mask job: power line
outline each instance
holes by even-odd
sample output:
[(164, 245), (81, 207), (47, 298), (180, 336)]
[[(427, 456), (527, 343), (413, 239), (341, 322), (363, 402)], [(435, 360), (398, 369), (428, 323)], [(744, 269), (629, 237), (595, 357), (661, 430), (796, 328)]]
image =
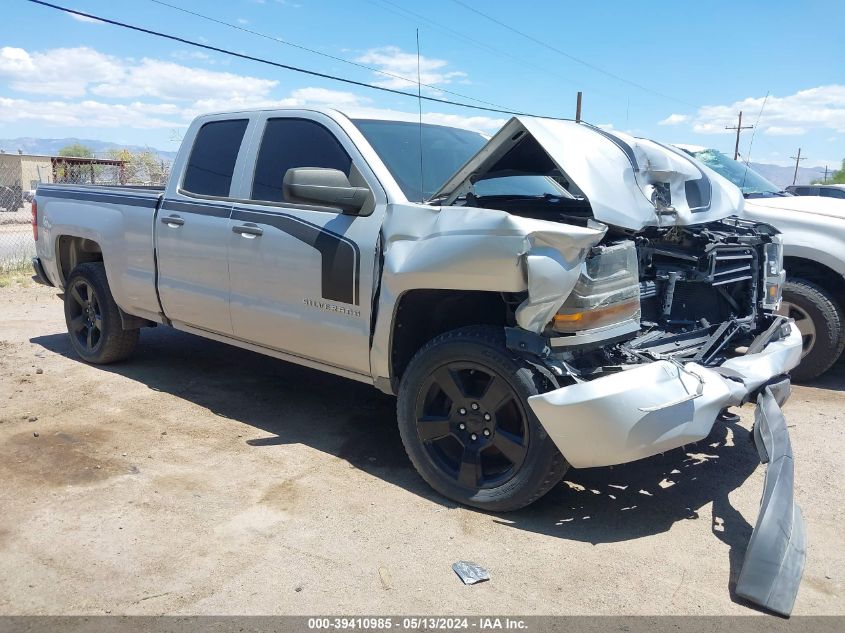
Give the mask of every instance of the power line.
[[(294, 48), (386, 76), (404, 81), (412, 85), (418, 83), (412, 79), (383, 70), (372, 67), (362, 63), (347, 59), (317, 50), (264, 33), (235, 24), (207, 15), (168, 3), (161, 0), (149, 0), (150, 2), (221, 25), (249, 34), (264, 38)], [(437, 91), (499, 108), (505, 108), (501, 105), (449, 90), (441, 87), (428, 84), (420, 84), (423, 86)]]
[(474, 13), (516, 34), (575, 62), (619, 81), (630, 85), (643, 91), (693, 107), (698, 107), (693, 104), (677, 98), (652, 89), (648, 87), (615, 74), (607, 70), (564, 51), (548, 43), (520, 30), (485, 13), (467, 4), (461, 0), (452, 0), (457, 4)]
[(421, 96), (408, 92), (383, 86), (374, 85), (363, 82), (273, 61), (176, 36), (69, 8), (40, 0), (26, 0), (30, 2), (70, 14), (84, 17), (127, 29), (192, 46), (267, 65), (320, 78), (356, 86), (426, 101), (489, 112), (522, 116), (534, 116), (562, 120), (572, 120), (564, 118), (540, 115), (476, 105), (428, 96)]

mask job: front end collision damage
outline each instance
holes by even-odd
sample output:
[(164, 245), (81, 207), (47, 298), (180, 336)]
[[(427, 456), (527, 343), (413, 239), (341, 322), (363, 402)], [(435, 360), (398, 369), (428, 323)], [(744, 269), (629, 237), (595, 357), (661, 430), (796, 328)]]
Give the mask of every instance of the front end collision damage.
[[(383, 227), (381, 278), (372, 344), (371, 369), (377, 383), (391, 391), (391, 354), (394, 308), (405, 291), (429, 289), (526, 293), (527, 297), (515, 310), (516, 328), (506, 328), (511, 348), (547, 360), (566, 337), (542, 337), (586, 270), (586, 261), (605, 237), (608, 223), (636, 231), (648, 226), (683, 225), (711, 221), (741, 213), (743, 199), (716, 175), (687, 164), (660, 146), (632, 141), (633, 161), (615, 140), (583, 127), (568, 127), (566, 132), (573, 136), (590, 133), (597, 150), (595, 160), (613, 161), (612, 168), (597, 170), (593, 160), (566, 164), (568, 177), (590, 173), (596, 177), (583, 189), (592, 206), (593, 218), (584, 225), (544, 221), (492, 209), (449, 205), (471, 180), (481, 163), (492, 165), (510, 149), (491, 143), (442, 190), (444, 207), (389, 204)], [(576, 467), (601, 466), (629, 462), (700, 440), (708, 435), (720, 410), (752, 399), (765, 383), (799, 364), (802, 339), (794, 324), (781, 322), (760, 335), (744, 356), (733, 357), (717, 367), (705, 367), (705, 361), (682, 363), (674, 359), (656, 360), (585, 382), (563, 362), (544, 363), (559, 377), (568, 373), (576, 383), (529, 399), (530, 407), (569, 462)], [(796, 593), (803, 561), (795, 552), (783, 556), (794, 573), (784, 575), (766, 564), (765, 555), (750, 549), (746, 575), (757, 579), (741, 583), (743, 595), (773, 610), (788, 613)], [(776, 493), (767, 493), (761, 515), (761, 542), (775, 539), (767, 526), (779, 520), (783, 504), (792, 508), (791, 479), (783, 474), (782, 460), (778, 462)], [(513, 120), (510, 139), (527, 132), (539, 140), (561, 130), (544, 130), (541, 123)], [(588, 343), (617, 340), (621, 332), (617, 323)], [(689, 185), (693, 181), (709, 186), (706, 207), (693, 199), (704, 190)], [(621, 171), (624, 177), (603, 188), (602, 174)], [(667, 184), (656, 196), (647, 197), (653, 182)], [(783, 547), (798, 552), (804, 544), (797, 538)], [(673, 207), (660, 197), (669, 191)], [(800, 512), (794, 522), (801, 534)], [(767, 578), (772, 588), (763, 595)]]
[[(389, 315), (403, 293), (410, 290), (425, 289), (484, 291), (510, 293), (527, 292), (527, 297), (516, 309), (516, 322), (523, 330), (539, 334), (553, 318), (580, 278), (586, 258), (605, 235), (607, 226), (593, 221), (581, 226), (520, 217), (498, 210), (457, 207), (425, 207), (395, 204), (389, 207), (383, 228), (384, 244), (378, 315)], [(376, 323), (371, 354), (372, 373), (379, 378), (393, 375), (389, 366), (392, 318), (379, 318)]]

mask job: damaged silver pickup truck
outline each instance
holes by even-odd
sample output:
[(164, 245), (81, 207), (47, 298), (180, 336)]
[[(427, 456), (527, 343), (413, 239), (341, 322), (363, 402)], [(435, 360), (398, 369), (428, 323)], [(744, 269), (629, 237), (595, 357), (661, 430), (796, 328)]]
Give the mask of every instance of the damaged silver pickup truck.
[(800, 361), (802, 338), (791, 320), (776, 315), (784, 276), (780, 238), (771, 226), (742, 219), (743, 198), (738, 188), (679, 150), (580, 123), (515, 117), (489, 140), (476, 132), (374, 116), (354, 117), (332, 110), (259, 110), (201, 116), (189, 127), (166, 189), (40, 185), (33, 208), (37, 279), (62, 289), (70, 341), (82, 359), (94, 363), (118, 362), (132, 353), (141, 327), (161, 324), (365, 382), (397, 396), (400, 434), (413, 464), (430, 485), (449, 499), (491, 511), (513, 510), (533, 502), (559, 482), (568, 468), (620, 465), (706, 438), (723, 409), (754, 400), (758, 405), (754, 436), (762, 463), (769, 464), (761, 510), (736, 590), (738, 594), (781, 614), (791, 611), (805, 561), (804, 524), (793, 498), (792, 452), (780, 407), (790, 391), (786, 373)]

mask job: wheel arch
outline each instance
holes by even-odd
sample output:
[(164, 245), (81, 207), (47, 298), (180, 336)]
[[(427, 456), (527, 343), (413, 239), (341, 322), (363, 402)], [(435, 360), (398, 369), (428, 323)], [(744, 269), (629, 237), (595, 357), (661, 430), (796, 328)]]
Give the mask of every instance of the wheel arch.
[(89, 238), (65, 234), (57, 237), (55, 249), (57, 260), (57, 269), (62, 287), (66, 286), (67, 279), (74, 268), (83, 263), (103, 262), (103, 254), (101, 245), (96, 241)]
[(393, 394), (397, 393), (399, 381), (411, 360), (418, 350), (435, 337), (448, 331), (471, 325), (489, 325), (505, 327), (512, 324), (513, 314), (513, 305), (506, 300), (507, 295), (501, 292), (473, 290), (411, 289), (401, 294), (396, 302), (390, 329), (389, 357), (390, 365), (389, 389)]
[(815, 259), (800, 255), (788, 254), (784, 258), (784, 267), (787, 273), (787, 279), (804, 279), (813, 283), (829, 293), (836, 302), (840, 308), (845, 308), (845, 277), (838, 271)]

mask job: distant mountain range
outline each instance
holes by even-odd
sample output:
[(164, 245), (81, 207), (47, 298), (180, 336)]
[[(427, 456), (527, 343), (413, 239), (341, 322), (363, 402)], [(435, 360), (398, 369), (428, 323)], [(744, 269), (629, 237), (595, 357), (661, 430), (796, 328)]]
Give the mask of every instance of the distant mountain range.
[[(53, 139), (24, 137), (13, 139), (0, 139), (0, 148), (8, 154), (15, 153), (19, 150), (28, 154), (56, 155), (64, 147), (78, 143), (91, 149), (98, 156), (111, 149), (127, 149), (131, 151), (150, 151), (156, 154), (160, 159), (171, 161), (176, 157), (176, 151), (165, 151), (154, 148), (134, 145), (127, 145), (90, 139), (69, 138)], [(751, 167), (765, 178), (780, 187), (785, 187), (792, 184), (794, 167), (751, 162)], [(823, 177), (825, 169), (816, 167), (810, 168), (799, 167), (796, 184), (809, 184), (812, 180)]]
[[(783, 166), (768, 164), (749, 162), (750, 167), (762, 176), (774, 184), (782, 188), (793, 184), (794, 166)], [(824, 168), (815, 167), (809, 168), (799, 167), (797, 178), (795, 184), (809, 184), (812, 180), (824, 178)]]
[(7, 154), (13, 154), (19, 151), (25, 154), (50, 155), (57, 155), (60, 150), (69, 145), (79, 144), (89, 148), (99, 157), (109, 150), (114, 149), (127, 149), (134, 152), (150, 151), (157, 155), (160, 160), (172, 161), (176, 155), (176, 151), (165, 151), (150, 147), (122, 144), (90, 139), (69, 138), (53, 139), (26, 137), (12, 139), (0, 139), (0, 148)]

